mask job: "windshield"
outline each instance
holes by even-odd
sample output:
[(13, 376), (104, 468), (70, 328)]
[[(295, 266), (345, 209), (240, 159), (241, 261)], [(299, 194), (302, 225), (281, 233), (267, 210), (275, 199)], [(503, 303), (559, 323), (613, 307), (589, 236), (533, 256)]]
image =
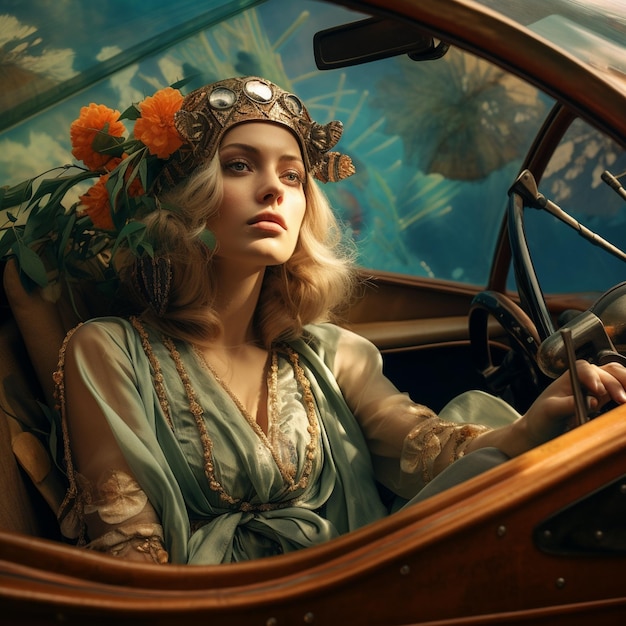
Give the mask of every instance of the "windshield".
[[(191, 76), (184, 92), (221, 77), (245, 74), (262, 75), (303, 97), (314, 118), (322, 123), (339, 118), (345, 125), (340, 147), (354, 158), (358, 174), (340, 184), (323, 187), (357, 249), (359, 264), (368, 269), (486, 286), (506, 204), (506, 192), (552, 102), (536, 89), (490, 63), (454, 48), (438, 61), (413, 62), (406, 55), (321, 73), (315, 66), (312, 43), (316, 31), (364, 17), (326, 3), (308, 1), (226, 2), (110, 2), (103, 6), (68, 0), (63, 11), (42, 0), (23, 3), (11, 2), (13, 12), (0, 18), (12, 25), (3, 45), (5, 59), (30, 76), (29, 88), (2, 91), (5, 129), (0, 136), (1, 184), (12, 184), (61, 164), (76, 162), (70, 152), (68, 129), (81, 107), (95, 101), (122, 111), (162, 87)], [(67, 7), (72, 6), (73, 36), (67, 37)]]
[(626, 82), (626, 9), (624, 0), (526, 0), (522, 2), (515, 0), (478, 0), (479, 4), (486, 6), (517, 22), (525, 25), (534, 32), (595, 69)]

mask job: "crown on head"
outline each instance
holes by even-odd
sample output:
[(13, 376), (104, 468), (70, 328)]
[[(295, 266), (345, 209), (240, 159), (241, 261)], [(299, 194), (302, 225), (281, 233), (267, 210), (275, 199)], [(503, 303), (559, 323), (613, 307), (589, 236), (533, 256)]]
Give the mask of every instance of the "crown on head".
[(157, 183), (172, 187), (199, 166), (213, 158), (225, 133), (235, 125), (253, 121), (264, 121), (283, 125), (290, 129), (299, 141), (307, 170), (321, 182), (335, 182), (353, 174), (356, 170), (349, 156), (330, 151), (340, 139), (343, 129), (341, 122), (335, 120), (323, 125), (312, 120), (305, 106), (299, 98), (265, 79), (257, 77), (243, 77), (223, 80), (197, 89), (186, 96), (180, 108), (175, 115), (175, 127), (184, 143), (171, 157), (165, 165)]

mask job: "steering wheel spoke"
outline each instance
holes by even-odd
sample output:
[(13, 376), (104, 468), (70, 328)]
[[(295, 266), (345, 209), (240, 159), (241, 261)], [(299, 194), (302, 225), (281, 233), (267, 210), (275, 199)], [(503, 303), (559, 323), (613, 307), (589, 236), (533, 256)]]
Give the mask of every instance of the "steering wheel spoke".
[[(472, 357), (476, 367), (483, 377), (487, 388), (493, 393), (499, 396), (507, 396), (507, 400), (513, 400), (518, 410), (524, 410), (546, 386), (547, 380), (537, 365), (537, 353), (541, 342), (536, 327), (528, 315), (512, 300), (502, 293), (493, 291), (484, 291), (477, 294), (472, 302), (469, 314), (469, 332)], [(506, 333), (511, 351), (498, 363), (494, 363), (489, 334), (489, 317), (494, 317)]]

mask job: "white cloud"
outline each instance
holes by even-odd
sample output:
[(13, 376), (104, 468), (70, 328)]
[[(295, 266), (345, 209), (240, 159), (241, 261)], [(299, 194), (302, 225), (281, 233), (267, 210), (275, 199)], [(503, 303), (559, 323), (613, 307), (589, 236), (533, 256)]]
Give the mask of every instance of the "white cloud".
[(105, 61), (115, 56), (121, 52), (121, 48), (117, 46), (107, 46), (102, 48), (95, 58), (99, 61)]
[(46, 51), (40, 56), (33, 56), (25, 54), (18, 57), (18, 64), (23, 68), (38, 74), (44, 74), (48, 77), (60, 82), (72, 78), (76, 73), (73, 67), (73, 63), (75, 55), (74, 51), (70, 49), (51, 49)]
[[(0, 57), (4, 64), (13, 64), (35, 73), (44, 74), (49, 78), (59, 81), (67, 80), (76, 74), (73, 66), (75, 51), (69, 48), (62, 49), (46, 48), (40, 36), (33, 40), (29, 37), (37, 32), (37, 28), (20, 23), (13, 15), (0, 15)], [(12, 46), (7, 46), (10, 42)]]
[(13, 15), (4, 14), (0, 16), (0, 47), (11, 41), (23, 39), (34, 33), (37, 29), (34, 27), (22, 24)]
[(159, 60), (158, 64), (163, 76), (166, 78), (168, 86), (184, 78), (183, 73), (182, 64), (168, 56), (165, 56)]
[(110, 78), (110, 85), (118, 93), (118, 107), (121, 112), (132, 104), (143, 100), (144, 94), (131, 85), (133, 79), (137, 73), (139, 66), (135, 64), (113, 74)]
[(37, 132), (31, 132), (26, 145), (7, 139), (0, 140), (0, 169), (3, 173), (1, 185), (14, 185), (28, 178), (34, 177), (51, 168), (75, 162), (70, 152), (48, 134)]

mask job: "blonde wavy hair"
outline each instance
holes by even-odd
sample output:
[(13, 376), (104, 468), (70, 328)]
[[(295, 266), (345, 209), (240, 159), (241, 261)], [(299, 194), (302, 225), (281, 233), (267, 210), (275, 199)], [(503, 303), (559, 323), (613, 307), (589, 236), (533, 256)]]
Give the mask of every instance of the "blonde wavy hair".
[[(169, 336), (198, 344), (208, 344), (222, 333), (221, 321), (214, 308), (215, 288), (211, 270), (214, 253), (200, 238), (207, 222), (218, 215), (222, 197), (222, 174), (219, 154), (208, 165), (197, 170), (185, 181), (157, 198), (162, 208), (151, 213), (145, 219), (147, 236), (153, 244), (156, 257), (168, 258), (171, 265), (171, 282), (168, 305), (164, 313), (158, 315), (136, 291), (137, 259), (126, 258), (119, 271), (122, 282), (143, 307), (142, 318)], [(341, 227), (332, 210), (325, 195), (309, 173), (305, 186), (306, 209), (294, 253), (285, 264), (267, 267), (254, 321), (260, 340), (266, 348), (278, 341), (294, 339), (301, 336), (305, 325), (325, 321), (337, 321), (338, 315), (351, 300), (356, 282), (354, 247), (345, 241)]]

